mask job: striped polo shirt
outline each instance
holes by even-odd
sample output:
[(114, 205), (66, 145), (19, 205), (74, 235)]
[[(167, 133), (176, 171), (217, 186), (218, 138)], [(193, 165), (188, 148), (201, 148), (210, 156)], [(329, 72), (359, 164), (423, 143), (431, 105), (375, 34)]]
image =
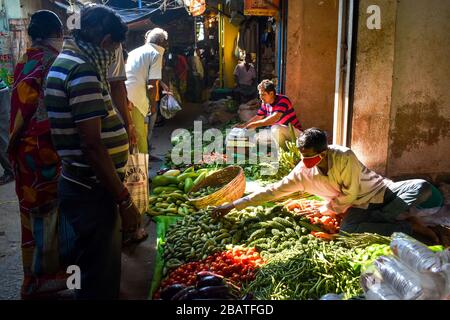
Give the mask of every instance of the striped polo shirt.
[(99, 75), (95, 67), (91, 65), (73, 40), (69, 39), (65, 41), (63, 49), (54, 62), (47, 76), (47, 84), (45, 92), (45, 102), (50, 122), (53, 143), (64, 165), (71, 167), (80, 178), (96, 178), (82, 149), (80, 138), (77, 128), (77, 123), (99, 117), (101, 118), (101, 139), (111, 158), (119, 175), (123, 175), (125, 165), (128, 159), (128, 153), (129, 147), (127, 134), (123, 123), (112, 104), (111, 97), (107, 90), (102, 88)]
[(262, 116), (267, 117), (272, 115), (276, 113), (282, 113), (281, 119), (274, 124), (284, 125), (288, 126), (291, 123), (293, 127), (302, 130), (302, 126), (297, 118), (295, 111), (290, 101), (286, 96), (280, 95), (276, 95), (276, 98), (273, 104), (267, 104), (263, 102), (257, 114), (258, 116)]

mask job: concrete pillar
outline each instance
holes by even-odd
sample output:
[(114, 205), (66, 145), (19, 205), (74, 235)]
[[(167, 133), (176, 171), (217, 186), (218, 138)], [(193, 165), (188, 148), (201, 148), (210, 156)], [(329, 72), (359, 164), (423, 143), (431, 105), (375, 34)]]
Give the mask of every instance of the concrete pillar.
[[(450, 79), (450, 2), (443, 0), (417, 1), (399, 0), (361, 0), (357, 50), (355, 98), (353, 107), (352, 136), (351, 147), (366, 165), (391, 178), (420, 177), (435, 181), (450, 181), (450, 90), (448, 90)], [(366, 25), (367, 17), (367, 6), (376, 4), (381, 8), (381, 30), (369, 30)]]
[(335, 78), (338, 19), (338, 8), (339, 2), (334, 0), (297, 0), (288, 2), (288, 32), (286, 78), (286, 94), (292, 101), (298, 117), (304, 128), (315, 126), (327, 130), (332, 138)]
[[(369, 167), (382, 174), (386, 174), (389, 142), (390, 120), (390, 112), (392, 96), (395, 42), (397, 2), (393, 0), (360, 0), (359, 15), (355, 83), (352, 129), (351, 147), (362, 161)], [(367, 21), (369, 15), (366, 9), (371, 5), (378, 5), (381, 10), (381, 29), (368, 30)]]

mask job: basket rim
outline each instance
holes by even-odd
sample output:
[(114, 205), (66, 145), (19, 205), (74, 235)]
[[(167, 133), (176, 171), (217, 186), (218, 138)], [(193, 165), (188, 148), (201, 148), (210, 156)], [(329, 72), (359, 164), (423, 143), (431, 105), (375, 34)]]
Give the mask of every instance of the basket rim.
[[(207, 177), (209, 178), (214, 176), (225, 170), (230, 170), (235, 168), (239, 168), (239, 170), (235, 177), (226, 184), (221, 187), (220, 189), (213, 193), (203, 197), (199, 198), (191, 198), (190, 195), (192, 193), (192, 189), (187, 195), (189, 201), (194, 203), (196, 202), (200, 202), (205, 199), (209, 197), (212, 197), (223, 190), (226, 187), (238, 179), (240, 175), (244, 173), (244, 171), (241, 166), (236, 165), (232, 165), (234, 166), (229, 166), (218, 171)], [(244, 177), (244, 182), (245, 180), (245, 175)]]

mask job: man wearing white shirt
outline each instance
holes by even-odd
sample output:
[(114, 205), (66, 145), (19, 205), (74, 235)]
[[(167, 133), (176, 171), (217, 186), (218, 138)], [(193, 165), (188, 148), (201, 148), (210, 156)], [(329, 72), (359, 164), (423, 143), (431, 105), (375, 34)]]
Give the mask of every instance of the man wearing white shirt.
[(115, 59), (109, 69), (107, 79), (110, 84), (111, 88), (111, 96), (114, 105), (119, 112), (124, 122), (125, 126), (129, 139), (130, 147), (130, 151), (137, 144), (137, 140), (135, 127), (133, 123), (128, 105), (127, 92), (125, 84), (126, 79), (125, 64), (122, 45), (120, 45), (115, 52)]
[[(166, 48), (168, 44), (168, 36), (167, 32), (159, 28), (155, 28), (146, 33), (144, 45), (129, 52), (126, 67), (126, 73), (127, 79), (125, 83), (132, 108), (132, 115), (137, 133), (137, 143), (140, 152), (148, 153), (148, 139), (150, 139), (157, 115), (157, 110), (156, 105), (159, 100), (159, 84), (164, 90), (168, 91), (167, 86), (161, 82), (162, 77), (163, 57)], [(145, 118), (150, 115), (147, 126)]]
[(241, 210), (248, 206), (253, 206), (278, 199), (299, 191), (305, 192), (319, 196), (326, 200), (327, 204), (319, 210), (324, 215), (334, 215), (339, 214), (344, 216), (341, 226), (342, 231), (353, 233), (371, 232), (389, 236), (394, 232), (415, 233), (426, 237), (435, 242), (439, 242), (437, 235), (429, 228), (422, 224), (417, 217), (402, 218), (403, 214), (411, 208), (419, 205), (430, 199), (432, 192), (432, 185), (426, 181), (417, 179), (404, 181), (394, 182), (372, 171), (359, 161), (355, 154), (349, 148), (327, 144), (327, 137), (325, 132), (316, 128), (307, 129), (299, 138), (298, 145), (303, 160), (282, 180), (261, 191), (214, 209), (214, 215), (223, 216), (234, 208)]

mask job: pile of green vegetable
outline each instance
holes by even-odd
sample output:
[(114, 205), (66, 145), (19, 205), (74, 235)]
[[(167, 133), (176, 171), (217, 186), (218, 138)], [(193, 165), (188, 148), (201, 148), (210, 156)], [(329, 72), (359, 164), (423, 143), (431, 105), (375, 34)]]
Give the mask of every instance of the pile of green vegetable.
[(281, 179), (290, 173), (301, 160), (301, 155), (296, 143), (291, 141), (286, 141), (286, 149), (279, 149), (279, 157), (278, 170), (275, 176), (276, 179)]
[(183, 172), (177, 169), (172, 169), (154, 177), (151, 184), (152, 190), (152, 194), (149, 199), (149, 208), (148, 213), (152, 215), (180, 215), (184, 216), (193, 213), (197, 209), (190, 203), (186, 194), (190, 192), (194, 185), (204, 180), (211, 171), (208, 169), (201, 169), (196, 171), (193, 166), (187, 169)]
[(222, 219), (215, 220), (208, 209), (188, 215), (170, 228), (164, 247), (165, 273), (187, 262), (198, 261), (212, 254), (226, 250), (229, 245), (244, 245), (249, 248), (255, 248), (267, 262), (256, 274), (256, 279), (245, 288), (245, 292), (255, 294), (256, 299), (317, 299), (328, 293), (344, 293), (346, 298), (360, 295), (359, 277), (362, 269), (378, 257), (389, 253), (389, 238), (370, 234), (356, 234), (340, 236), (335, 241), (324, 241), (308, 234), (312, 231), (317, 231), (317, 226), (312, 225), (300, 217), (294, 216), (280, 205), (271, 204), (266, 206), (250, 207), (240, 211), (234, 210)]
[[(329, 293), (344, 294), (345, 299), (360, 295), (362, 291), (359, 282), (361, 269), (382, 255), (389, 254), (389, 238), (365, 233), (367, 234), (354, 234), (341, 237), (336, 241), (325, 241), (315, 238), (311, 235), (304, 236), (290, 244), (288, 248), (266, 257), (267, 263), (256, 274), (256, 279), (246, 287), (246, 291), (254, 293), (257, 299), (283, 300), (304, 299), (318, 299), (322, 296)], [(357, 248), (350, 246), (356, 242), (360, 243)]]
[(297, 241), (294, 246), (278, 253), (269, 258), (268, 262), (257, 271), (255, 280), (246, 287), (244, 292), (252, 292), (256, 299), (271, 300), (319, 299), (323, 295), (328, 293), (345, 294), (346, 299), (363, 293), (359, 283), (360, 273), (350, 264), (353, 260), (353, 251), (346, 248), (335, 242), (326, 242), (311, 236), (305, 243)]
[(202, 198), (212, 194), (216, 192), (222, 188), (222, 186), (212, 187), (213, 186), (209, 186), (202, 188), (199, 190), (190, 194), (190, 197), (195, 199), (196, 198)]
[(189, 214), (172, 226), (168, 231), (164, 249), (164, 258), (167, 263), (166, 267), (170, 269), (187, 262), (199, 260), (211, 254), (225, 249), (227, 244), (244, 244), (250, 247), (255, 247), (260, 250), (263, 257), (287, 248), (295, 242), (303, 237), (316, 227), (300, 219), (296, 219), (281, 206), (273, 206), (269, 207), (249, 207), (241, 211), (234, 210), (224, 218), (215, 220), (208, 209)]
[(209, 212), (205, 211), (199, 211), (185, 217), (170, 227), (168, 231), (164, 247), (164, 255), (163, 257), (166, 262), (164, 273), (187, 262), (200, 260), (205, 258), (212, 253), (224, 250), (227, 244), (232, 243), (232, 236), (230, 233), (232, 226), (225, 221), (214, 221)]
[(196, 211), (195, 207), (189, 202), (187, 195), (184, 194), (179, 190), (175, 191), (169, 192), (163, 192), (157, 195), (154, 195), (149, 198), (149, 207), (148, 213), (153, 216), (158, 215), (177, 215), (184, 216), (192, 214)]

